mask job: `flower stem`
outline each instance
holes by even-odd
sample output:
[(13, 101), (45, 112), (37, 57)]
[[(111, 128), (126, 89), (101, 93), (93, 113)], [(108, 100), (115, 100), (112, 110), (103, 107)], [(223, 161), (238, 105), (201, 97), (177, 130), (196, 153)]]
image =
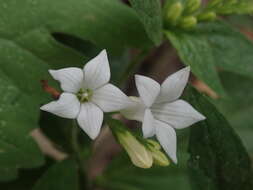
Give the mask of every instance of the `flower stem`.
[(81, 182), (80, 185), (85, 187), (82, 187), (87, 190), (90, 189), (90, 184), (87, 173), (87, 168), (85, 163), (87, 163), (85, 158), (82, 155), (82, 149), (80, 148), (79, 141), (79, 128), (77, 123), (76, 120), (73, 120), (73, 124), (71, 134), (71, 143), (72, 147), (73, 155), (77, 162), (79, 166), (80, 182)]

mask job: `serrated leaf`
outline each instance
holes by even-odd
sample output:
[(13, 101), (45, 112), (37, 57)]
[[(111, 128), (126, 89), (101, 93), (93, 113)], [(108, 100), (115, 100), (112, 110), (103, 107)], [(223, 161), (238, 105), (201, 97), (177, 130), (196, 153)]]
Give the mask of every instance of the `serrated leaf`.
[(58, 190), (56, 189), (63, 190), (79, 190), (78, 179), (77, 164), (72, 160), (64, 160), (50, 167), (42, 176), (36, 183), (32, 190)]
[(248, 40), (244, 35), (222, 22), (211, 22), (209, 23), (205, 23), (199, 24), (196, 30), (187, 32), (183, 31), (167, 32), (167, 36), (178, 51), (180, 57), (184, 63), (191, 66), (193, 73), (207, 84), (214, 90), (223, 96), (223, 90), (216, 69), (218, 67), (228, 71), (234, 72), (245, 76), (252, 77), (253, 67), (253, 43)]
[(133, 7), (136, 11), (139, 16), (140, 19), (143, 24), (148, 35), (155, 45), (159, 45), (161, 43), (162, 39), (162, 17), (161, 4), (159, 0), (130, 0), (130, 2)]
[(189, 166), (191, 173), (194, 189), (227, 190), (235, 190), (240, 189), (245, 190), (249, 190), (253, 188), (251, 162), (249, 157), (238, 135), (234, 131), (227, 121), (210, 102), (195, 90), (192, 89), (188, 91), (188, 96), (187, 100), (207, 118), (205, 121), (200, 122), (191, 128), (189, 148), (189, 152), (191, 155), (189, 162)]
[[(21, 1), (17, 0), (4, 0), (0, 5), (0, 91), (1, 95), (0, 100), (0, 164), (1, 171), (0, 180), (14, 179), (17, 175), (16, 169), (35, 167), (42, 164), (43, 158), (39, 150), (29, 135), (29, 132), (37, 126), (40, 105), (49, 101), (48, 95), (45, 95), (40, 86), (40, 79), (51, 79), (47, 71), (50, 67), (52, 69), (70, 66), (82, 66), (86, 58), (78, 52), (61, 44), (54, 39), (51, 34), (60, 33), (65, 33), (79, 37), (81, 39), (88, 40), (97, 45), (114, 50), (120, 51), (126, 46), (144, 46), (150, 43), (141, 24), (138, 20), (136, 13), (130, 8), (115, 0), (56, 0), (52, 1), (46, 0), (25, 0)], [(50, 82), (51, 86), (57, 83)]]
[(189, 33), (180, 31), (173, 32), (171, 31), (167, 31), (166, 36), (177, 50), (180, 57), (185, 64), (191, 66), (191, 70), (198, 78), (202, 80), (216, 92), (221, 95), (225, 94), (224, 90), (221, 84), (216, 70), (214, 57), (212, 55), (212, 50), (207, 40), (196, 32)]
[(215, 63), (219, 67), (225, 70), (247, 76), (252, 78), (253, 66), (253, 43), (248, 39), (243, 34), (226, 24), (222, 22), (214, 22), (216, 23), (200, 24), (198, 30), (200, 35), (205, 37), (211, 48)]

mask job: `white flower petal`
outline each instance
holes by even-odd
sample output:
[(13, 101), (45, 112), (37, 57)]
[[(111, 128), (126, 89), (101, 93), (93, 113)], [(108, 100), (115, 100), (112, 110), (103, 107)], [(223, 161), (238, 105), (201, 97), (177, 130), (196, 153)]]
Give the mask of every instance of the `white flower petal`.
[(111, 84), (106, 84), (100, 88), (96, 89), (93, 93), (91, 100), (91, 101), (97, 105), (105, 112), (109, 112), (118, 111), (123, 109), (129, 106), (131, 102), (130, 102), (128, 98), (120, 89), (115, 86)]
[(98, 55), (87, 63), (84, 67), (84, 88), (93, 89), (100, 87), (109, 82), (110, 78), (110, 69), (108, 60), (106, 50), (102, 50), (104, 51), (101, 51), (99, 55)]
[(87, 134), (91, 139), (95, 139), (98, 135), (100, 131), (102, 125), (103, 119), (103, 114), (102, 110), (92, 103), (88, 102), (87, 103), (81, 104), (81, 109), (77, 119), (78, 123), (80, 126)]
[(83, 81), (83, 72), (81, 69), (73, 67), (69, 67), (71, 68), (67, 68), (56, 70), (49, 70), (49, 72), (55, 80), (59, 81), (62, 89), (63, 91), (68, 92), (74, 93), (78, 92), (82, 85)]
[(142, 129), (144, 138), (148, 138), (153, 136), (155, 133), (154, 122), (154, 118), (152, 114), (150, 109), (146, 109), (145, 111), (144, 120), (142, 125)]
[(172, 127), (165, 123), (157, 120), (155, 120), (156, 135), (158, 140), (165, 151), (175, 164), (176, 162), (177, 164), (176, 148), (177, 150), (177, 139), (175, 130)]
[(160, 84), (155, 81), (152, 79), (151, 78), (139, 75), (135, 75), (135, 80), (137, 89), (141, 98), (146, 106), (149, 107), (151, 106), (160, 92)]
[(161, 91), (156, 101), (157, 102), (171, 102), (179, 98), (181, 95), (188, 81), (189, 76), (190, 72), (190, 67), (186, 67), (171, 75), (162, 83), (161, 87)]
[(156, 104), (154, 104), (151, 109), (152, 112), (155, 118), (162, 121), (167, 123), (175, 128), (180, 129), (187, 127), (197, 122), (205, 119), (205, 117), (197, 111), (188, 103), (182, 100), (178, 100), (171, 103), (162, 104), (164, 103)]
[(49, 112), (61, 117), (72, 119), (76, 118), (80, 110), (80, 103), (76, 96), (70, 93), (62, 93), (57, 101), (54, 101), (40, 107), (41, 110)]
[(129, 97), (129, 100), (131, 103), (127, 108), (120, 111), (123, 116), (130, 120), (134, 120), (138, 121), (143, 122), (144, 118), (145, 109), (146, 109), (145, 105), (143, 103), (140, 99), (141, 98), (133, 97)]

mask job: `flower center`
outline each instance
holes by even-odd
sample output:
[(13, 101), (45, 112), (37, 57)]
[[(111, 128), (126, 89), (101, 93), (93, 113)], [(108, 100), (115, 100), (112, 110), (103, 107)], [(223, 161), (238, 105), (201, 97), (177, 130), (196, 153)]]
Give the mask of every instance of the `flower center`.
[(93, 92), (92, 94), (92, 90), (88, 89), (83, 90), (85, 89), (80, 89), (76, 95), (80, 102), (83, 102), (81, 103), (89, 101), (91, 99)]

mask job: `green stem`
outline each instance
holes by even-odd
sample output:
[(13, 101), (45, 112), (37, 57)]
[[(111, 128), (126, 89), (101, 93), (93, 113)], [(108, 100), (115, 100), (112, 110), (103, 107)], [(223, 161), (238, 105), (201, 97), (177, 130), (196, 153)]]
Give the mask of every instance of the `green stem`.
[(74, 155), (78, 162), (80, 163), (82, 159), (80, 153), (79, 143), (78, 140), (78, 130), (79, 130), (75, 120), (74, 119), (71, 133), (71, 142)]
[(83, 182), (86, 190), (90, 189), (90, 183), (87, 174), (87, 168), (85, 164), (86, 163), (87, 163), (85, 159), (83, 157), (81, 153), (82, 153), (82, 150), (79, 145), (79, 138), (78, 140), (79, 132), (79, 127), (75, 120), (73, 120), (73, 124), (71, 134), (71, 142), (74, 156), (79, 166), (80, 172), (81, 182)]

